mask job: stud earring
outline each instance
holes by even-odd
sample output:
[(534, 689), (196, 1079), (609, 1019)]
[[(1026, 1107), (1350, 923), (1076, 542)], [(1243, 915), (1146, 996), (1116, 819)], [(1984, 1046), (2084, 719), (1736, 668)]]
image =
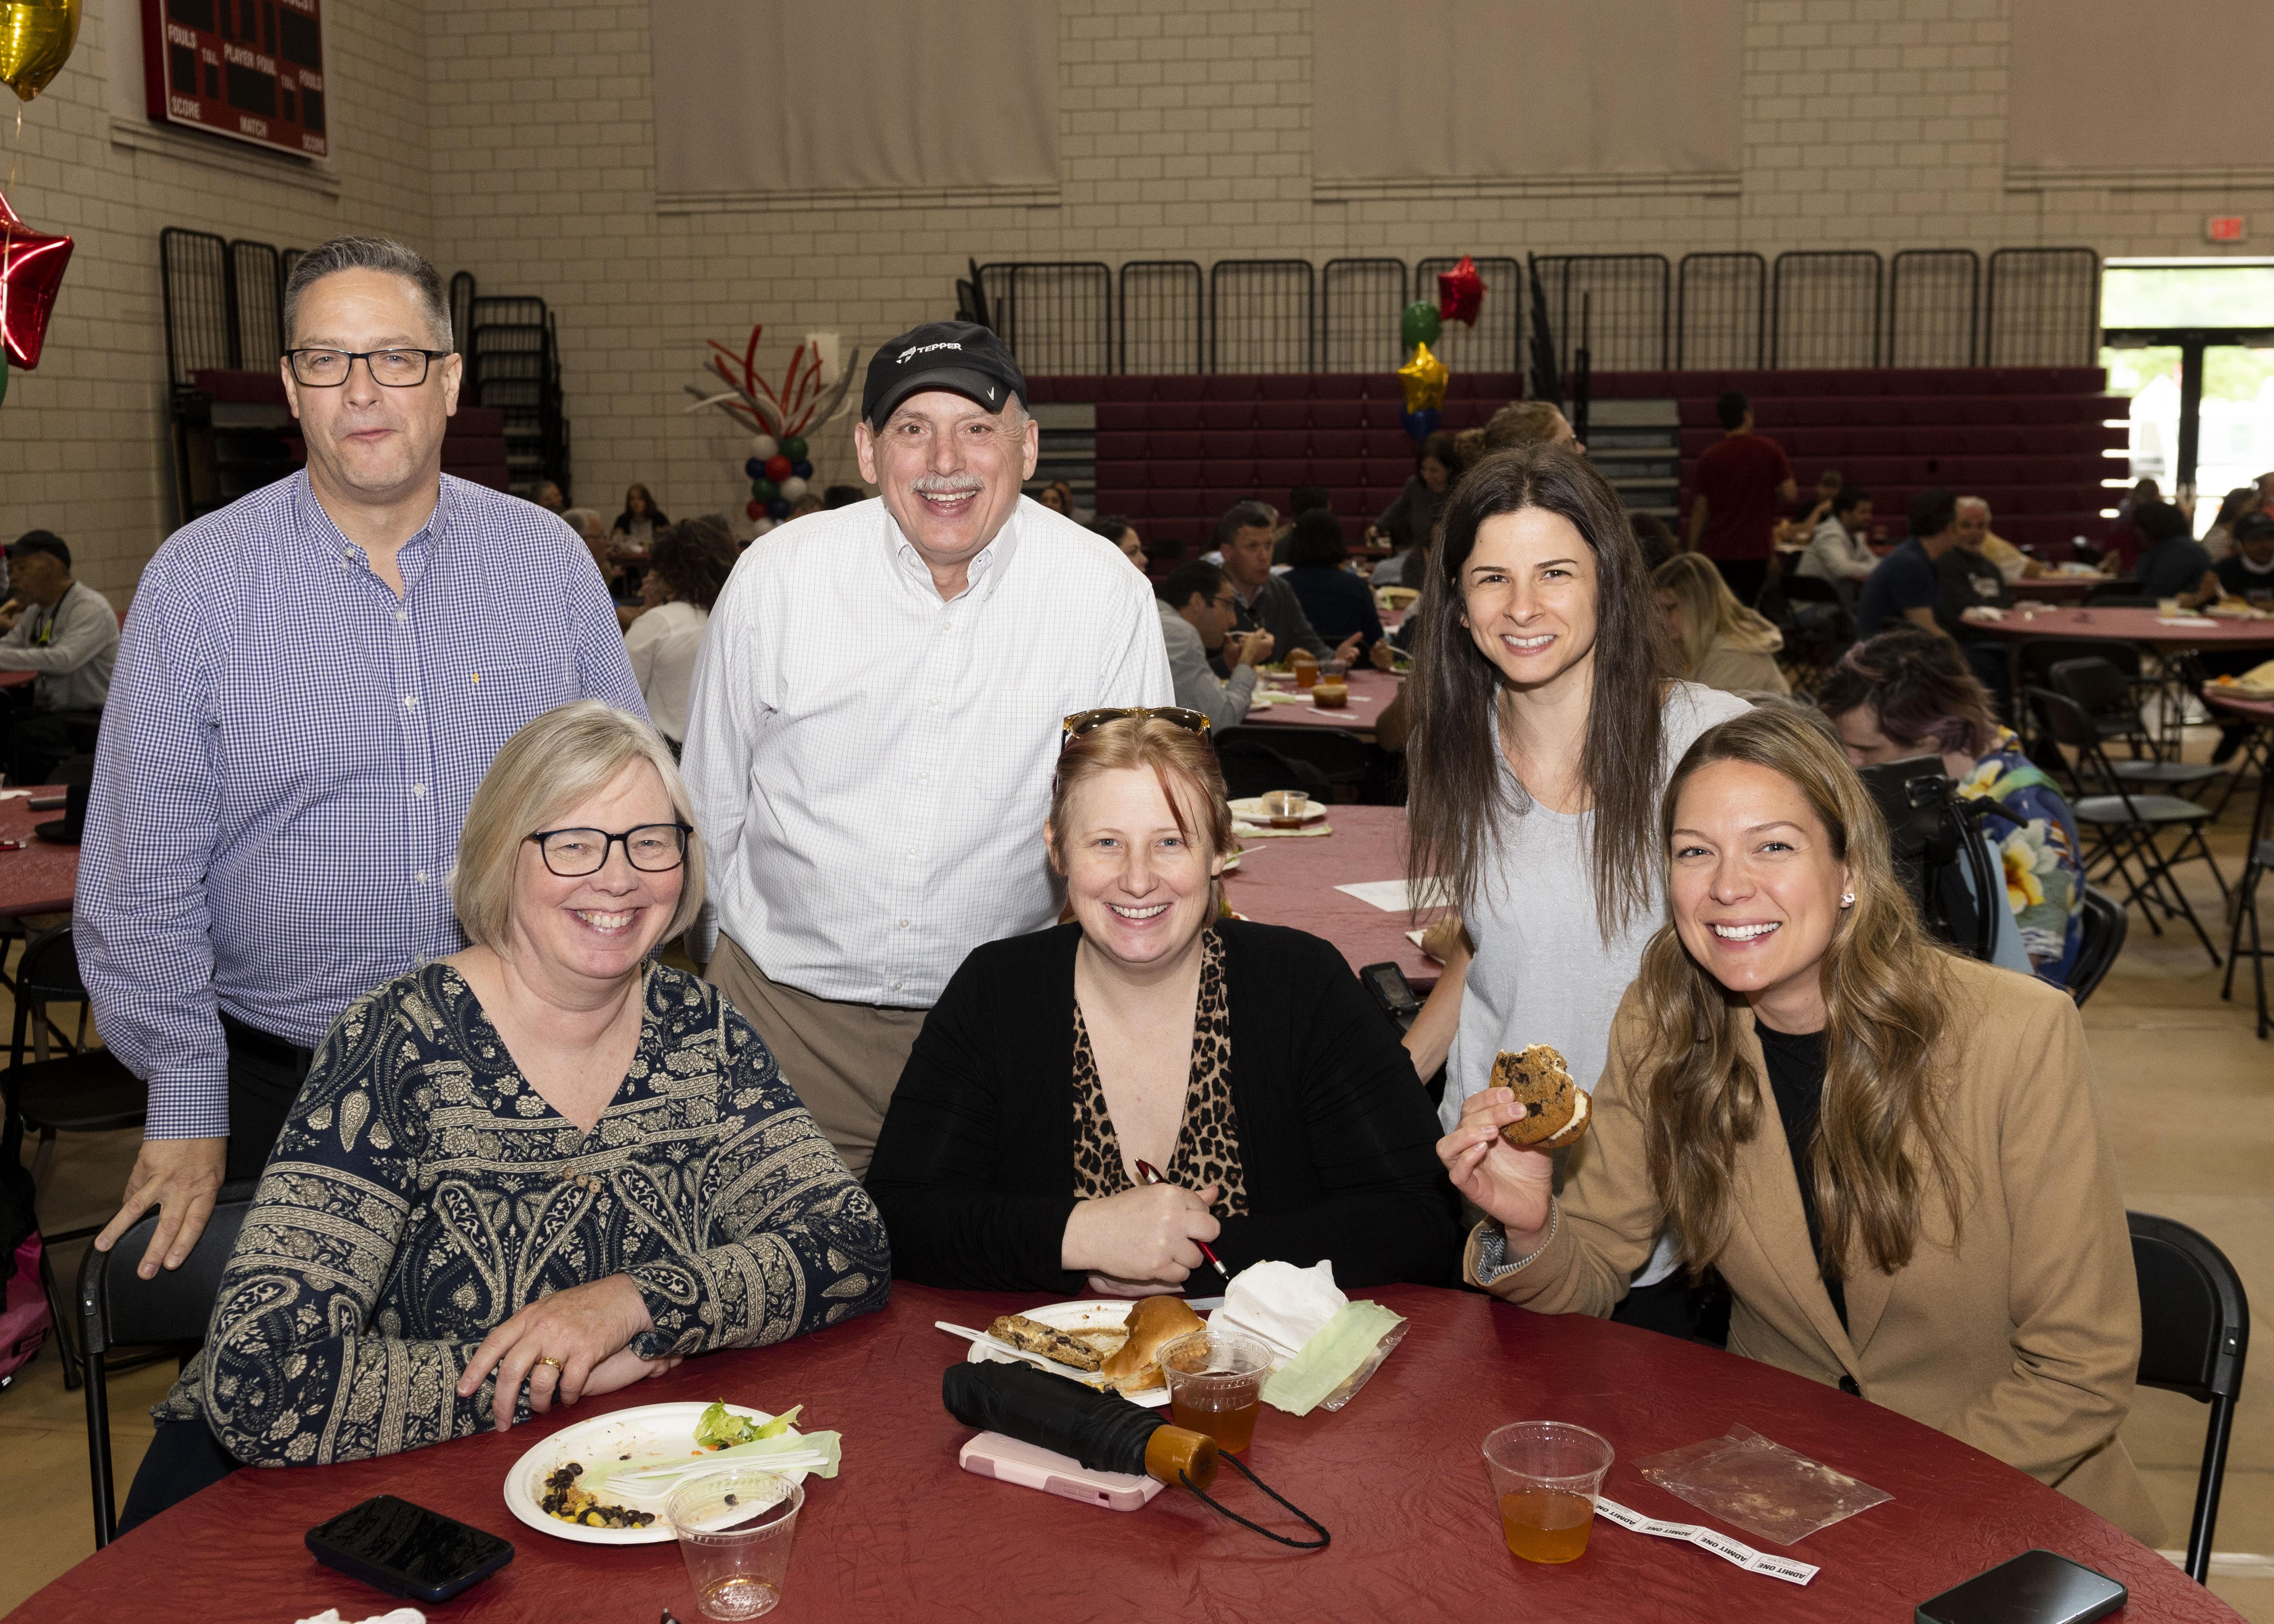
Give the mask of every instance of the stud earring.
[(1845, 908), (1852, 906), (1856, 899), (1855, 894), (1851, 891), (1843, 894), (1841, 902), (1841, 908)]

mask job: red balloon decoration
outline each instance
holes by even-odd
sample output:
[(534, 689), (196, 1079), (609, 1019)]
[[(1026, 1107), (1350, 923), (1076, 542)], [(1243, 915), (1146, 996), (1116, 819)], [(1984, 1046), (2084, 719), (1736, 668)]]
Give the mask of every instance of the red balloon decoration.
[(0, 195), (0, 338), (13, 365), (27, 372), (36, 368), (47, 325), (73, 245), (72, 237), (41, 233), (28, 228)]
[(1487, 288), (1471, 258), (1465, 254), (1452, 270), (1437, 274), (1441, 319), (1458, 321), (1474, 327)]
[(764, 465), (765, 477), (778, 484), (792, 477), (793, 473), (793, 463), (791, 459), (784, 455), (777, 454), (767, 460)]
[(764, 515), (766, 505), (754, 499), (747, 503), (745, 508), (746, 516), (754, 522)]

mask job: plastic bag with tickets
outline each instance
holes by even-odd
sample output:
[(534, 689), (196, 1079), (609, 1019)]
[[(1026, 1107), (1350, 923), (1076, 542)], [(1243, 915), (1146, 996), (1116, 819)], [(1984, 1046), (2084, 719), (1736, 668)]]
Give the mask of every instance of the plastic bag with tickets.
[(1826, 1526), (1891, 1500), (1892, 1496), (1739, 1425), (1725, 1435), (1681, 1447), (1636, 1463), (1642, 1475), (1691, 1505), (1766, 1541), (1788, 1545)]

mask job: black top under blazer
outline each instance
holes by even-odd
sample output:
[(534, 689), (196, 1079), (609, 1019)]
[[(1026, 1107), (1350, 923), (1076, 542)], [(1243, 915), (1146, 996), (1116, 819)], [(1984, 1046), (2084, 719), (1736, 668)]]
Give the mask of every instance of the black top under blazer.
[[(1339, 1286), (1454, 1282), (1460, 1256), (1457, 1204), (1434, 1150), (1439, 1125), (1393, 1025), (1369, 998), (1334, 945), (1299, 930), (1237, 921), (1220, 921), (1231, 1034), (1231, 1087), (1251, 1214), (1225, 1219), (1214, 1247), (1231, 1274), (1265, 1259), (1304, 1267), (1331, 1259)], [(982, 945), (960, 966), (922, 1026), (879, 1134), (866, 1186), (885, 1219), (896, 1276), (946, 1288), (1084, 1294), (1086, 1275), (1060, 1267), (1062, 1234), (1073, 1207), (1073, 1088), (1077, 924)]]

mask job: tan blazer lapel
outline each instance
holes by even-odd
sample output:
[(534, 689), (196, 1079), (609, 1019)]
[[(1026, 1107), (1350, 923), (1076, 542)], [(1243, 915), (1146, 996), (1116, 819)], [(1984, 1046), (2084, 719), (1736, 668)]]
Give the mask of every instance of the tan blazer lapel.
[(1843, 1283), (1848, 1315), (1848, 1339), (1857, 1356), (1869, 1347), (1891, 1297), (1894, 1277), (1865, 1260), (1850, 1260)]
[[(1834, 1360), (1861, 1383), (1856, 1347), (1834, 1312), (1811, 1246), (1788, 1146), (1749, 1010), (1739, 1010), (1741, 1043), (1760, 1088), (1759, 1127), (1751, 1141), (1737, 1147), (1732, 1189), (1739, 1214), (1789, 1294)], [(1851, 1287), (1849, 1312), (1856, 1312)], [(1884, 1286), (1879, 1305), (1884, 1307)]]

